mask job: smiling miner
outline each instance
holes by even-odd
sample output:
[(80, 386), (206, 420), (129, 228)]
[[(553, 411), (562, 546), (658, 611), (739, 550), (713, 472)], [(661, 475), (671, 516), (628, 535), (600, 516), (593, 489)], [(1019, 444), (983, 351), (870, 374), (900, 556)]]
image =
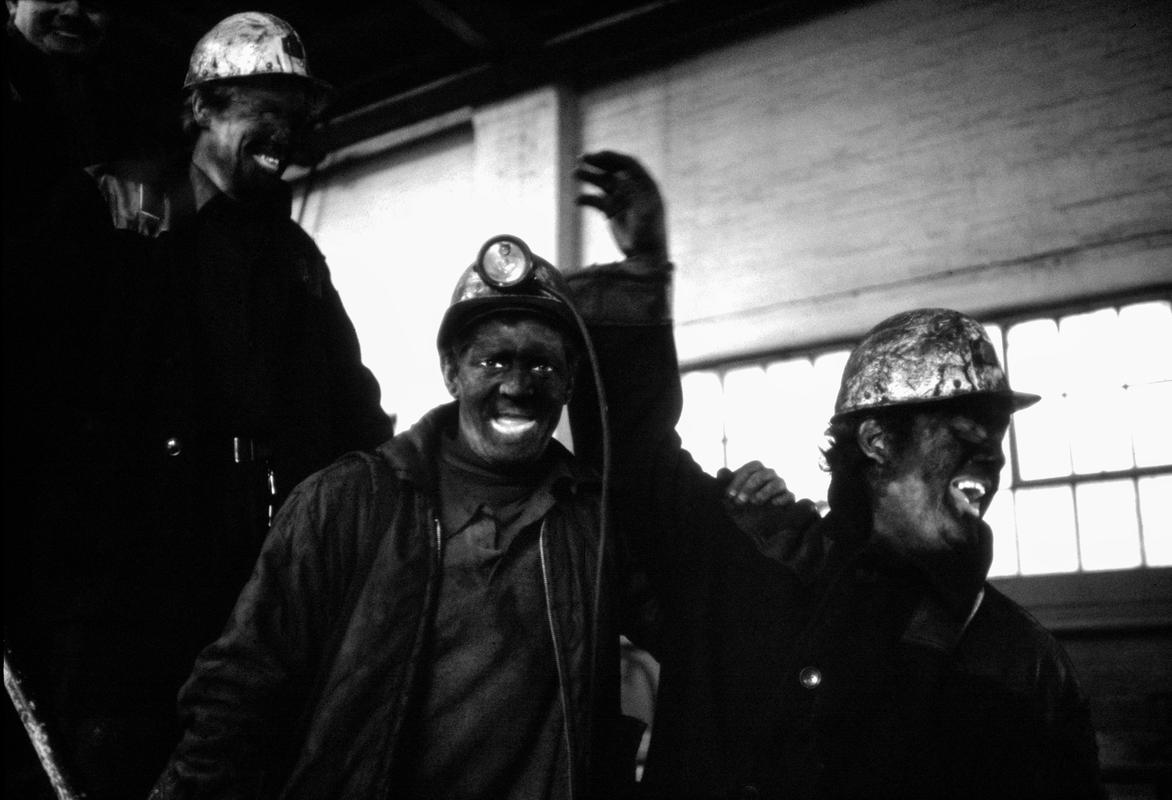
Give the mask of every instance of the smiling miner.
[(118, 474), (110, 480), (116, 527), (100, 536), (112, 566), (86, 565), (86, 578), (67, 588), (87, 611), (84, 639), (71, 647), (59, 696), (77, 699), (78, 733), (86, 763), (101, 764), (118, 779), (115, 796), (145, 796), (176, 739), (175, 695), (200, 649), (216, 637), (250, 574), (273, 516), (297, 483), (350, 450), (375, 448), (394, 433), (375, 379), (362, 363), (357, 336), (316, 243), (290, 217), (290, 190), (280, 177), (327, 91), (308, 71), (301, 41), (287, 22), (251, 11), (223, 19), (195, 45), (184, 87), (183, 123), (191, 147), (165, 163), (112, 165), (100, 176), (126, 268), (111, 280), (126, 280), (103, 310), (116, 339), (117, 367), (102, 370), (114, 396)]
[(153, 797), (234, 796), (262, 783), (275, 795), (292, 798), (454, 797), (530, 798), (617, 797), (634, 772), (620, 769), (620, 723), (616, 618), (612, 606), (613, 561), (608, 558), (599, 577), (599, 480), (553, 438), (584, 348), (560, 273), (513, 236), (491, 240), (459, 280), (437, 338), (443, 381), (454, 399), (373, 452), (350, 454), (301, 484), (278, 516), (254, 571), (221, 638), (202, 653), (179, 699), (186, 732)]
[(826, 452), (832, 478), (831, 508), (841, 511), (866, 499), (870, 503), (872, 544), (918, 565), (953, 612), (966, 621), (981, 602), (982, 586), (992, 555), (991, 531), (982, 519), (996, 491), (1005, 461), (1001, 446), (1013, 411), (1036, 403), (1038, 396), (1012, 391), (984, 328), (970, 317), (945, 309), (921, 309), (896, 315), (875, 326), (850, 356), (842, 380), (829, 433), (834, 445)]
[(171, 164), (114, 163), (93, 169), (108, 200), (116, 227), (154, 236), (173, 228), (221, 194), (240, 203), (261, 204), (288, 212), (288, 190), (281, 178), (306, 134), (326, 106), (332, 92), (329, 85), (311, 75), (302, 42), (296, 31), (284, 20), (263, 12), (243, 12), (227, 17), (206, 33), (193, 48), (183, 86), (181, 123), (191, 145), (190, 158)]

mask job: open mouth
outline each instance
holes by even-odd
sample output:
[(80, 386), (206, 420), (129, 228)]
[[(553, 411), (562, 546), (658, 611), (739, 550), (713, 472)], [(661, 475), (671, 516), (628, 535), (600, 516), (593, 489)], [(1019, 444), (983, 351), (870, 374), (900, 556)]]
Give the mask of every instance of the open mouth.
[(533, 429), (538, 423), (534, 420), (529, 418), (512, 416), (499, 416), (492, 419), (490, 424), (493, 430), (498, 434), (505, 437), (515, 437), (523, 435)]
[(981, 502), (988, 492), (987, 484), (972, 478), (962, 477), (954, 480), (950, 487), (952, 497), (959, 511), (963, 514), (970, 514), (979, 518), (981, 514)]
[(281, 168), (281, 161), (279, 157), (268, 152), (254, 152), (251, 157), (264, 171), (275, 174), (279, 173)]
[(281, 172), (286, 149), (278, 143), (273, 141), (261, 141), (249, 147), (249, 154), (256, 164), (265, 172), (276, 175)]

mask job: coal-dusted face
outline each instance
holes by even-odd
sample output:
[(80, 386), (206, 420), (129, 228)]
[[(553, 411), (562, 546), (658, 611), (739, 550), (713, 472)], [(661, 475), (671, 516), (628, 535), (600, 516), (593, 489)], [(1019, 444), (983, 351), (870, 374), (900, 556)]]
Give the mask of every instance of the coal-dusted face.
[(443, 356), (442, 365), (446, 387), (459, 406), (459, 435), (467, 446), (488, 464), (503, 467), (515, 466), (535, 461), (543, 455), (572, 389), (572, 365), (563, 331), (539, 317), (522, 313), (512, 313), (487, 318), (475, 323), (459, 337), (456, 345)]
[(234, 198), (244, 200), (256, 197), (276, 187), (287, 166), (298, 137), (304, 134), (310, 119), (310, 103), (306, 89), (286, 82), (263, 82), (258, 80), (248, 84), (240, 83), (193, 95), (193, 115), (199, 129), (192, 160), (216, 182), (219, 189)]
[(901, 549), (923, 552), (964, 549), (973, 546), (972, 538), (978, 529), (973, 523), (983, 517), (998, 488), (1000, 472), (1004, 464), (1002, 442), (1009, 424), (1009, 409), (969, 404), (942, 404), (940, 408), (916, 412), (909, 433), (887, 446), (886, 462), (872, 488), (877, 529), (884, 529), (901, 538)]

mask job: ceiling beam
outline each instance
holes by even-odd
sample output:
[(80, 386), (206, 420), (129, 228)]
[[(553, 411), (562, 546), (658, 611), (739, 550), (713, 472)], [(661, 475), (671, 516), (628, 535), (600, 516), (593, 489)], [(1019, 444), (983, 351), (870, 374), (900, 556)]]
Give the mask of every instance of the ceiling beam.
[(656, 0), (564, 32), (540, 43), (528, 23), (521, 23), (504, 10), (508, 2), (476, 3), (471, 0), (410, 0), (433, 16), (447, 17), (446, 27), (464, 30), (466, 44), (473, 40), (488, 47), (462, 68), (428, 74), (419, 69), (416, 81), (407, 86), (385, 71), (362, 81), (366, 88), (355, 94), (371, 96), (385, 86), (377, 101), (338, 108), (339, 114), (322, 128), (320, 143), (324, 150), (347, 146), (359, 140), (463, 106), (476, 106), (545, 84), (562, 83), (580, 87), (614, 79), (638, 70), (649, 69), (763, 30), (799, 24), (812, 18), (863, 3), (869, 0), (725, 0), (721, 4), (700, 0)]
[(481, 29), (474, 25), (462, 14), (452, 7), (450, 3), (441, 2), (441, 0), (410, 0), (414, 5), (468, 46), (479, 52), (489, 52), (495, 49), (496, 45)]

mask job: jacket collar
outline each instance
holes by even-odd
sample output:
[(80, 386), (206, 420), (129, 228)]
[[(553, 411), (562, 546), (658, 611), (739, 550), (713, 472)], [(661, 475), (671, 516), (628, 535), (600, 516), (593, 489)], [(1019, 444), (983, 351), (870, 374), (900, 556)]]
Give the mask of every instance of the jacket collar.
[(860, 575), (882, 575), (906, 586), (918, 586), (922, 590), (902, 637), (905, 642), (913, 642), (943, 650), (953, 649), (983, 602), (985, 591), (982, 587), (975, 596), (958, 602), (951, 592), (941, 589), (930, 575), (882, 542), (871, 537), (869, 525), (862, 526), (843, 515), (832, 512), (821, 521), (820, 531), (831, 544), (827, 566), (822, 575), (822, 591), (847, 571)]
[(252, 208), (266, 212), (275, 216), (290, 217), (292, 210), (292, 191), (284, 181), (262, 199), (248, 202), (232, 199), (221, 190), (207, 173), (192, 160), (188, 172), (191, 195), (191, 202), (193, 210), (197, 211), (201, 210), (210, 203), (220, 203), (234, 204), (239, 207)]

